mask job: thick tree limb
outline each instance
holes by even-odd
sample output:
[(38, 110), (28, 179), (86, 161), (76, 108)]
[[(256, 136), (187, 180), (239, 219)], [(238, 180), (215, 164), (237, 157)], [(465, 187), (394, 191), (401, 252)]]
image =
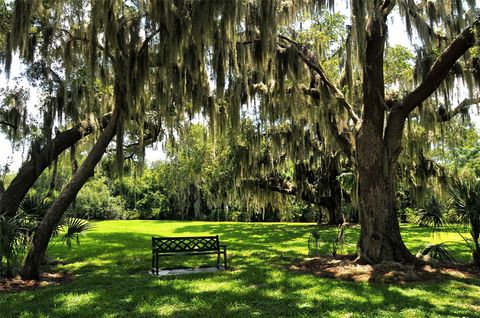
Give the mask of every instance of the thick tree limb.
[(450, 120), (456, 116), (456, 115), (465, 110), (472, 105), (479, 104), (480, 102), (480, 97), (476, 97), (478, 98), (467, 98), (462, 101), (459, 105), (449, 112), (443, 113), (439, 111), (439, 115), (438, 120), (440, 122), (445, 122)]
[[(46, 145), (28, 161), (24, 163), (0, 199), (0, 215), (6, 215), (11, 216), (15, 215), (22, 200), (38, 178), (49, 165), (63, 152), (84, 137), (92, 133), (95, 128), (92, 122), (83, 121), (70, 129), (60, 133)], [(112, 114), (109, 114), (104, 116), (101, 122), (101, 128), (106, 126)]]
[(18, 129), (18, 126), (14, 124), (7, 121), (1, 120), (0, 121), (0, 125), (5, 125), (15, 130)]
[(67, 209), (88, 179), (93, 175), (95, 167), (101, 159), (108, 145), (115, 135), (117, 125), (119, 121), (121, 111), (118, 106), (119, 104), (117, 101), (116, 106), (106, 127), (105, 127), (87, 156), (66, 186), (62, 190), (60, 194), (48, 209), (44, 217), (38, 226), (34, 234), (27, 254), (25, 260), (21, 275), (23, 279), (38, 279), (40, 275), (40, 265), (48, 246), (52, 233)]
[(405, 9), (412, 18), (416, 21), (418, 25), (425, 29), (431, 37), (435, 37), (436, 38), (440, 41), (446, 41), (447, 37), (443, 36), (438, 33), (422, 18), (418, 12), (418, 10), (417, 5), (412, 1), (411, 3), (409, 0), (408, 4), (405, 4)]
[(305, 54), (302, 50), (302, 45), (299, 43), (283, 35), (278, 35), (279, 39), (283, 40), (291, 44), (294, 49), (299, 56), (307, 65), (310, 68), (317, 73), (322, 81), (334, 95), (338, 103), (347, 110), (349, 116), (356, 125), (359, 121), (358, 115), (355, 112), (353, 106), (348, 102), (343, 94), (327, 77), (323, 69), (318, 61), (314, 61)]
[(432, 94), (442, 82), (458, 59), (469, 49), (475, 44), (475, 28), (480, 27), (480, 19), (478, 16), (470, 26), (460, 33), (436, 60), (423, 82), (415, 89), (412, 92), (405, 96), (401, 103), (397, 104), (396, 107), (401, 107), (401, 114), (404, 118)]
[(306, 202), (314, 204), (320, 206), (325, 207), (329, 207), (330, 203), (330, 198), (326, 197), (321, 197), (317, 196), (313, 193), (306, 193), (303, 191), (299, 193), (298, 189), (291, 184), (282, 179), (265, 177), (265, 178), (246, 179), (241, 181), (244, 185), (252, 187), (257, 187), (267, 191), (271, 191), (287, 195), (298, 196)]
[(396, 5), (396, 1), (394, 0), (385, 0), (381, 6), (380, 10), (381, 10), (383, 17), (384, 20), (387, 20), (386, 19)]

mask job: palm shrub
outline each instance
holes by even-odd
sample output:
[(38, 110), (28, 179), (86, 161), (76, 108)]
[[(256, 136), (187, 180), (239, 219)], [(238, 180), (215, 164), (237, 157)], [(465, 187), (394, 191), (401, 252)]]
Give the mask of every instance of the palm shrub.
[(439, 244), (429, 244), (418, 253), (417, 256), (418, 257), (422, 256), (423, 257), (427, 256), (433, 259), (435, 259), (442, 262), (451, 262), (455, 260), (451, 252), (444, 242)]
[(65, 231), (60, 239), (63, 242), (65, 242), (69, 250), (71, 249), (72, 245), (72, 241), (75, 241), (80, 246), (80, 235), (92, 227), (90, 223), (86, 220), (81, 219), (77, 218), (65, 218), (64, 220), (57, 229), (59, 230), (62, 229)]
[(24, 216), (29, 216), (34, 218), (38, 220), (38, 219), (42, 218), (48, 209), (48, 204), (46, 204), (45, 200), (41, 198), (41, 196), (35, 194), (29, 193), (24, 198), (19, 206), (20, 210), (26, 215)]
[[(28, 232), (29, 232), (27, 220), (24, 213), (20, 213), (12, 217), (4, 215), (0, 215), (0, 274), (2, 274), (8, 278), (13, 276), (13, 266), (17, 260), (17, 256), (25, 249), (28, 241)], [(5, 268), (3, 271), (3, 261), (5, 259)]]
[(480, 228), (480, 180), (467, 179), (463, 180), (457, 179), (450, 184), (449, 190), (452, 200), (452, 204), (458, 214), (461, 221), (470, 225), (471, 238), (472, 236), (473, 246), (469, 241), (464, 238), (468, 245), (472, 251), (473, 260), (476, 266), (480, 268), (480, 248), (479, 244)]
[(427, 201), (426, 205), (425, 205), (424, 209), (419, 210), (419, 214), (417, 220), (417, 224), (424, 226), (430, 226), (435, 229), (440, 227), (445, 224), (444, 212), (445, 210), (443, 205), (435, 197), (431, 197), (431, 199)]

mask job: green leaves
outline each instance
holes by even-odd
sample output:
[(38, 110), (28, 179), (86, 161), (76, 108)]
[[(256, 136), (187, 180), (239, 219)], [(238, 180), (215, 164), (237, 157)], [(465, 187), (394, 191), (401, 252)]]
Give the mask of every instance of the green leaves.
[(479, 243), (480, 229), (480, 180), (476, 179), (454, 179), (449, 189), (449, 191), (452, 198), (452, 203), (454, 207), (461, 219), (470, 226), (470, 233), (473, 240), (473, 246), (470, 246), (467, 240), (465, 240), (472, 250), (472, 253), (475, 264), (480, 268), (480, 247)]
[[(16, 260), (17, 256), (25, 249), (28, 241), (28, 234), (29, 228), (24, 214), (20, 213), (13, 217), (9, 217), (5, 215), (0, 215), (0, 274), (3, 274), (7, 277), (12, 276), (12, 266)], [(6, 268), (4, 273), (1, 271), (4, 257), (6, 261)]]
[(75, 218), (66, 218), (61, 226), (67, 231), (61, 236), (61, 241), (66, 243), (69, 250), (72, 248), (72, 241), (76, 241), (77, 245), (80, 245), (80, 235), (86, 231), (92, 228), (92, 225), (86, 220)]

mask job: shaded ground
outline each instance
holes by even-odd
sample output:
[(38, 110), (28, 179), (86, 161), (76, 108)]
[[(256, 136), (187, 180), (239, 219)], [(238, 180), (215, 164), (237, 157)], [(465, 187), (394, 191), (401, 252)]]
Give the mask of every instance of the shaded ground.
[(307, 259), (290, 267), (291, 270), (316, 275), (314, 276), (325, 277), (349, 281), (375, 283), (400, 284), (420, 282), (439, 281), (450, 279), (465, 279), (480, 278), (480, 270), (474, 266), (469, 264), (446, 264), (434, 263), (419, 265), (405, 265), (395, 262), (387, 262), (376, 265), (363, 265), (355, 262), (355, 256), (345, 255), (337, 256), (324, 256)]
[(39, 288), (39, 287), (54, 286), (67, 283), (73, 280), (73, 274), (66, 272), (46, 272), (42, 273), (40, 281), (30, 280), (22, 280), (19, 276), (9, 279), (0, 279), (0, 292), (11, 292)]
[[(307, 245), (309, 234), (316, 226), (312, 224), (240, 223), (145, 221), (97, 221), (95, 227), (80, 239), (82, 244), (69, 251), (60, 241), (49, 249), (49, 256), (62, 262), (51, 270), (75, 273), (75, 278), (70, 283), (10, 293), (0, 293), (0, 318), (111, 317), (203, 317), (383, 317), (480, 317), (480, 279), (454, 277), (448, 280), (403, 284), (374, 284), (366, 282), (354, 282), (302, 274), (287, 269), (292, 263), (300, 263), (308, 254)], [(230, 271), (158, 277), (148, 274), (151, 264), (151, 236), (187, 236), (220, 235), (221, 244), (226, 244)], [(429, 243), (435, 243), (427, 228), (402, 225), (402, 234), (410, 250), (415, 253)], [(214, 266), (217, 260), (214, 256), (164, 259), (163, 268)], [(466, 262), (471, 258), (460, 236), (452, 231), (445, 234), (438, 240), (453, 242), (450, 247), (455, 257)], [(322, 255), (329, 254), (330, 242), (337, 237), (337, 227), (320, 228), (322, 240), (318, 251)], [(346, 236), (345, 253), (355, 253), (358, 228), (349, 228)]]

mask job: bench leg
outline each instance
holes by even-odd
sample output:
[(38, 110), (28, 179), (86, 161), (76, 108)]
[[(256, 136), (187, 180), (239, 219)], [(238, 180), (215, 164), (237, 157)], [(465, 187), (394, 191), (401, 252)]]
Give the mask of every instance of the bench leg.
[(227, 260), (226, 247), (224, 247), (224, 252), (223, 250), (224, 258), (224, 267), (226, 271), (227, 269)]
[(216, 265), (217, 269), (220, 269), (220, 265), (219, 267), (220, 261), (220, 254), (222, 253), (218, 252), (217, 255), (217, 264)]
[(151, 271), (153, 275), (155, 272), (155, 254), (152, 253), (152, 262)]

